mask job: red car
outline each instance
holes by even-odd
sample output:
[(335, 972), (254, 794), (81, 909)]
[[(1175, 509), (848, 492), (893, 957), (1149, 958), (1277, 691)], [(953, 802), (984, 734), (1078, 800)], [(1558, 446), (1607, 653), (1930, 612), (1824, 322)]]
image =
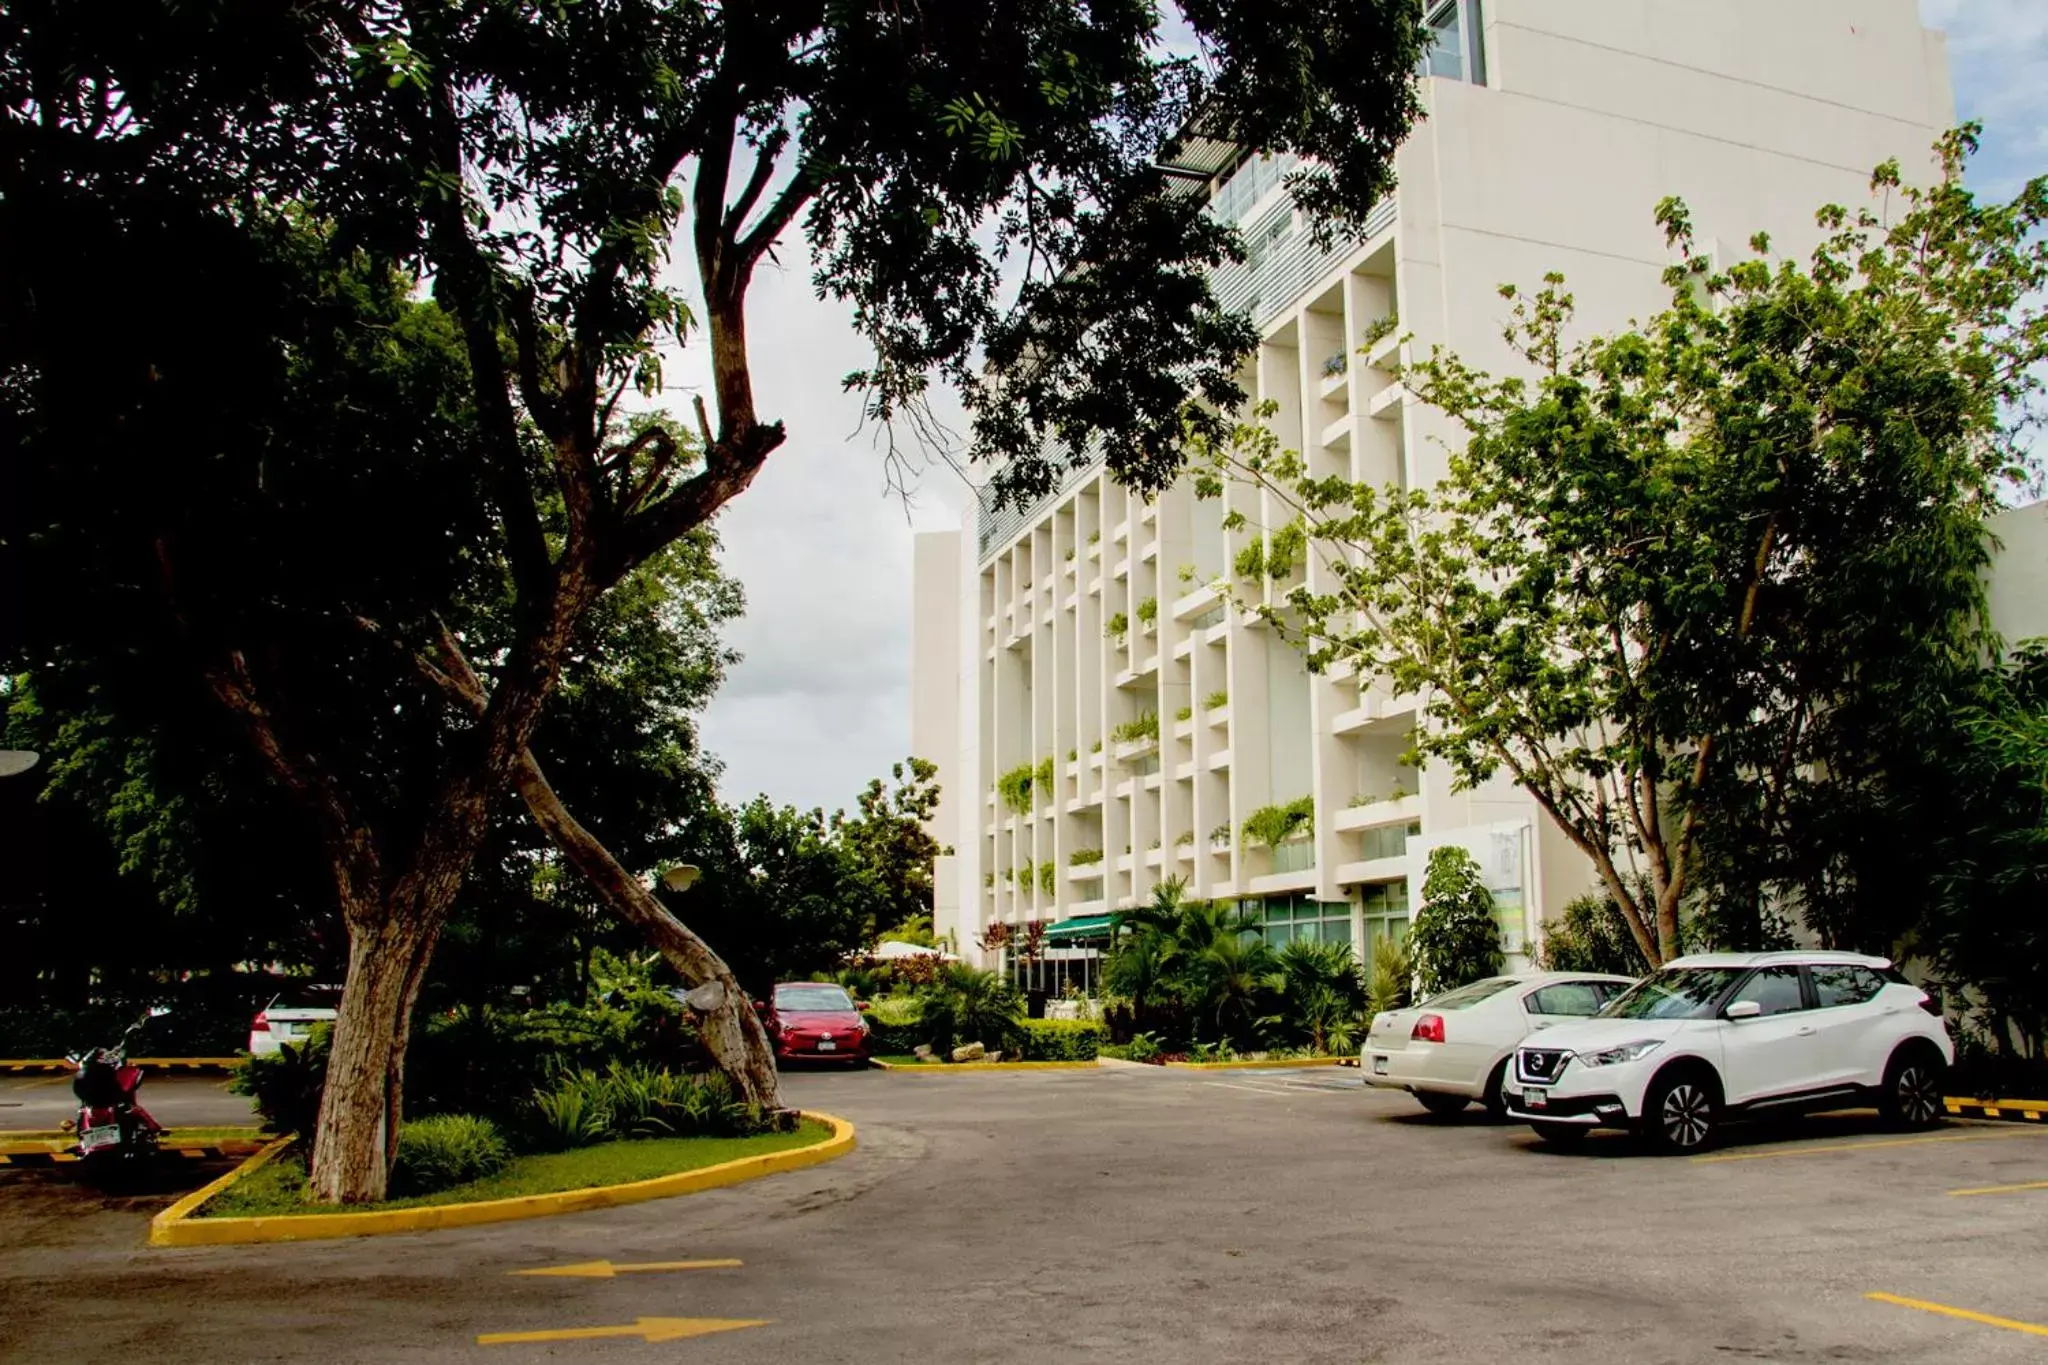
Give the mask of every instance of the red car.
[(864, 1064), (868, 1054), (869, 1030), (859, 1008), (843, 988), (830, 983), (798, 982), (776, 984), (767, 1004), (757, 1003), (779, 1060), (844, 1060)]

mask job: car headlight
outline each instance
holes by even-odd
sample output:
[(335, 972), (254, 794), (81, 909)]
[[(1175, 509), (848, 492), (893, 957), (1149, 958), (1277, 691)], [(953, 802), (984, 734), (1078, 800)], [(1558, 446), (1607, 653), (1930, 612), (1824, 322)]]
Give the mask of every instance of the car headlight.
[(1662, 1040), (1643, 1039), (1595, 1052), (1579, 1053), (1576, 1059), (1583, 1065), (1591, 1067), (1634, 1062), (1653, 1052), (1662, 1045)]

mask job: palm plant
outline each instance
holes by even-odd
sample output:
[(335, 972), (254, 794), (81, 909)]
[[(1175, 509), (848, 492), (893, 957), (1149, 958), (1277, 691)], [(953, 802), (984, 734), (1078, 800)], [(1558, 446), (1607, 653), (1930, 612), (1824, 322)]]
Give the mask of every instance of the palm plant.
[(1023, 1004), (1014, 986), (996, 972), (959, 964), (950, 964), (922, 998), (922, 1017), (935, 1038), (951, 1037), (955, 1042), (979, 1042), (999, 1049), (1023, 1013)]
[(1383, 937), (1375, 944), (1367, 991), (1367, 1013), (1371, 1015), (1403, 1008), (1410, 1003), (1413, 978), (1413, 966), (1405, 945), (1389, 936)]
[(1298, 939), (1286, 945), (1277, 956), (1289, 1010), (1285, 1022), (1319, 1052), (1349, 1051), (1366, 995), (1366, 982), (1348, 943)]
[(1224, 907), (1210, 907), (1221, 914), (1191, 917), (1197, 930), (1215, 930), (1192, 960), (1192, 972), (1200, 987), (1203, 1011), (1213, 1017), (1220, 1038), (1230, 1037), (1234, 1024), (1241, 1037), (1260, 1016), (1260, 1005), (1285, 986), (1277, 955), (1256, 932), (1256, 923)]

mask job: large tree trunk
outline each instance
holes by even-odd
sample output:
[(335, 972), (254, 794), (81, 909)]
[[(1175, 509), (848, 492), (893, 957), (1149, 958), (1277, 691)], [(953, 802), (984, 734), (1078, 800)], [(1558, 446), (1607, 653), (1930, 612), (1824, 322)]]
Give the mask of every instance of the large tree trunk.
[(315, 1197), (324, 1202), (357, 1203), (384, 1199), (397, 1135), (400, 1092), (396, 1079), (402, 1067), (406, 1025), (434, 935), (399, 916), (385, 915), (375, 929), (352, 928), (347, 976), (335, 1026), (312, 1148), (311, 1184)]
[(530, 751), (522, 754), (514, 773), (515, 785), (536, 822), (617, 916), (641, 930), (692, 989), (715, 984), (717, 1001), (700, 1015), (700, 1034), (716, 1065), (730, 1080), (741, 1097), (771, 1115), (783, 1112), (773, 1050), (763, 1025), (728, 967), (699, 937), (678, 921), (638, 879), (621, 866), (606, 847), (568, 813)]

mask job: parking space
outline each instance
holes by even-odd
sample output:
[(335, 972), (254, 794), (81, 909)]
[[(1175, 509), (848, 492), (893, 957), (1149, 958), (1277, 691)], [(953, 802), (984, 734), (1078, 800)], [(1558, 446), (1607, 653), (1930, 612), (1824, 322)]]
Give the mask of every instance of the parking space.
[[(367, 1241), (140, 1254), (140, 1222), (124, 1244), (39, 1223), (39, 1248), (0, 1237), (0, 1358), (41, 1359), (145, 1341), (158, 1361), (941, 1360), (1324, 1361), (2040, 1361), (2048, 1298), (2048, 1130), (1974, 1123), (1900, 1136), (1863, 1113), (1730, 1132), (1730, 1144), (1697, 1159), (1644, 1159), (1619, 1135), (1561, 1153), (1472, 1112), (1444, 1122), (1337, 1069), (1202, 1072), (1107, 1069), (940, 1077), (812, 1073), (788, 1078), (791, 1099), (857, 1122), (861, 1147), (842, 1162), (697, 1196), (566, 1218)], [(0, 1218), (11, 1232), (17, 1210), (0, 1188)]]
[[(249, 1098), (232, 1093), (225, 1075), (146, 1070), (140, 1094), (142, 1104), (167, 1127), (217, 1127), (254, 1123)], [(15, 1075), (0, 1077), (0, 1130), (47, 1130), (72, 1117), (77, 1109), (69, 1074)]]

